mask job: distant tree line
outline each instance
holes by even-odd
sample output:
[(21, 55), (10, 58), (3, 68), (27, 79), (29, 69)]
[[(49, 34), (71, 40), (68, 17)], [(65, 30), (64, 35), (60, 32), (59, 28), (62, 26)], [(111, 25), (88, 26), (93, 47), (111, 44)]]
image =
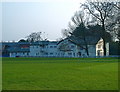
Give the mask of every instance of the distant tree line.
[(27, 36), (26, 35), (26, 40), (24, 39), (20, 39), (19, 42), (33, 42), (44, 41), (48, 40), (46, 39), (48, 38), (42, 35), (45, 35), (45, 31), (44, 33), (40, 32), (34, 32), (32, 33)]

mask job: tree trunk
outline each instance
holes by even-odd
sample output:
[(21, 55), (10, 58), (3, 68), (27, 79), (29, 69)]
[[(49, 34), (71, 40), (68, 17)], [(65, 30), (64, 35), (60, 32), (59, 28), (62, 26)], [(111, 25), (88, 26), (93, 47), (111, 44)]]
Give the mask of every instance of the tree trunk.
[(104, 19), (102, 22), (102, 30), (103, 28), (102, 32), (103, 44), (104, 56), (106, 56), (106, 41), (105, 32), (105, 28)]
[(85, 45), (85, 50), (87, 54), (87, 56), (89, 56), (88, 45), (86, 39), (85, 31), (83, 31), (83, 38)]
[(86, 46), (87, 57), (88, 56), (89, 56), (88, 46)]
[(84, 36), (85, 48), (85, 50), (87, 54), (87, 56), (89, 56), (88, 45), (86, 41), (85, 36)]

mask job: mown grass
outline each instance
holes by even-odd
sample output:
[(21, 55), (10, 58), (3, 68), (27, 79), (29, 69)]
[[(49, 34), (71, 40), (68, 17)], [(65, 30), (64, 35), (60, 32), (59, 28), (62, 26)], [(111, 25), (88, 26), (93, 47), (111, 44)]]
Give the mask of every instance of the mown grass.
[(118, 58), (3, 58), (3, 90), (117, 90), (118, 88)]

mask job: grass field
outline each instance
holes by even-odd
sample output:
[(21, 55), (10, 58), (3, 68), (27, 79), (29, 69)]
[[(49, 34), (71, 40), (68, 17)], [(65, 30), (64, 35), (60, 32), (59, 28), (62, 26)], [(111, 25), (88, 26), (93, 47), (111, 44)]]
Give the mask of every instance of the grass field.
[(3, 90), (117, 90), (118, 88), (118, 59), (116, 58), (3, 58), (2, 64), (3, 72)]

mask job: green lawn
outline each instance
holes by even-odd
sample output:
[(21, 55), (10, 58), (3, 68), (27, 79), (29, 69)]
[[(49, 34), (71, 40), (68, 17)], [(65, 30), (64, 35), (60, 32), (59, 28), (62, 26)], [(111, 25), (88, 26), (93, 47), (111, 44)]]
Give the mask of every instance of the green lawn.
[(116, 58), (3, 58), (3, 76), (2, 74), (3, 80), (3, 90), (118, 90), (118, 59)]

